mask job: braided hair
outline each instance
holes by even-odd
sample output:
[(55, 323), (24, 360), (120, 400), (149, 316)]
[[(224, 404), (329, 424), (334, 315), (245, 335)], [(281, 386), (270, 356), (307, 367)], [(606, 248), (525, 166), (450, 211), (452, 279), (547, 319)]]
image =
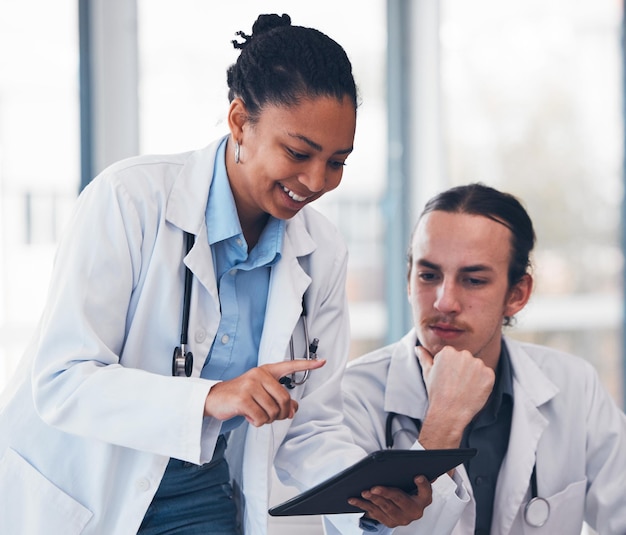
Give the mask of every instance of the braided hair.
[(292, 25), (289, 15), (261, 14), (252, 27), (252, 34), (248, 35), (241, 31), (236, 33), (244, 42), (232, 41), (234, 47), (241, 50), (240, 57), (227, 69), (228, 96), (230, 103), (237, 97), (242, 99), (249, 113), (249, 119), (254, 122), (266, 104), (293, 106), (304, 98), (327, 96), (341, 100), (346, 95), (357, 109), (357, 92), (350, 61), (342, 47), (332, 39), (315, 29)]

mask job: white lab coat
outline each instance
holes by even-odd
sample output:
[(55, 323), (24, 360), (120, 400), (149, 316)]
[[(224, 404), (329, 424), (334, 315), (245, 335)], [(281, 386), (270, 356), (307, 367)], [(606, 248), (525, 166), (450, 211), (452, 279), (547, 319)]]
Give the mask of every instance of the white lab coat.
[[(210, 460), (220, 429), (219, 422), (202, 418), (205, 399), (214, 382), (198, 377), (219, 325), (220, 307), (205, 219), (205, 211), (218, 141), (202, 150), (177, 155), (137, 157), (109, 167), (84, 190), (57, 254), (48, 299), (37, 333), (20, 364), (18, 372), (0, 398), (0, 534), (135, 534), (158, 486), (170, 457), (201, 464)], [(329, 360), (323, 368), (313, 371), (307, 383), (290, 392), (301, 403), (296, 418), (257, 428), (242, 425), (231, 437), (227, 452), (236, 489), (242, 492), (245, 534), (266, 534), (270, 473), (273, 458), (283, 481), (305, 489), (361, 458), (365, 453), (351, 442), (350, 432), (341, 425), (339, 384), (345, 366), (349, 337), (345, 284), (347, 251), (335, 228), (312, 208), (306, 207), (287, 223), (281, 260), (272, 268), (265, 322), (259, 350), (259, 365), (289, 358), (288, 343), (293, 331), (297, 352), (303, 349), (302, 325), (298, 326), (302, 297), (306, 290), (309, 332), (320, 339), (318, 356)], [(195, 354), (193, 377), (171, 377), (172, 353), (180, 338), (184, 271), (182, 258), (193, 273), (188, 348)], [(198, 236), (192, 250), (185, 258), (183, 230)], [(354, 525), (354, 514), (346, 522)]]
[[(514, 405), (509, 446), (498, 476), (491, 533), (501, 535), (543, 534), (580, 535), (583, 519), (602, 535), (626, 535), (626, 495), (622, 486), (626, 469), (626, 418), (609, 396), (591, 365), (582, 359), (541, 346), (524, 344), (505, 338), (513, 370)], [(385, 423), (387, 412), (399, 413), (393, 424), (394, 448), (415, 448), (415, 426), (408, 417), (424, 420), (428, 401), (415, 351), (416, 334), (412, 330), (401, 341), (350, 362), (343, 381), (346, 422), (353, 431), (357, 443), (368, 451), (385, 448)], [(474, 533), (475, 503), (465, 469), (460, 465), (452, 479), (446, 475), (435, 481), (432, 505), (426, 508), (423, 519), (396, 530), (396, 534), (440, 534), (469, 535)], [(530, 497), (530, 479), (536, 457), (537, 463), (538, 494), (549, 501), (551, 513), (543, 528), (530, 527), (523, 520), (524, 507)]]

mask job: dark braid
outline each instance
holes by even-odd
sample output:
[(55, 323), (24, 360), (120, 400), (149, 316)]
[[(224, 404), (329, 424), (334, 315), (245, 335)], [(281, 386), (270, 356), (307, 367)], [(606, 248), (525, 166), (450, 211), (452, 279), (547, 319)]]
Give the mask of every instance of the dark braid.
[(252, 36), (240, 31), (236, 33), (244, 42), (233, 41), (234, 47), (242, 50), (237, 62), (228, 68), (227, 77), (229, 102), (238, 97), (243, 100), (253, 122), (267, 103), (285, 106), (296, 105), (302, 98), (328, 96), (340, 99), (347, 95), (357, 109), (357, 92), (349, 59), (341, 46), (329, 37), (315, 29), (292, 25), (289, 15), (259, 15), (253, 26)]

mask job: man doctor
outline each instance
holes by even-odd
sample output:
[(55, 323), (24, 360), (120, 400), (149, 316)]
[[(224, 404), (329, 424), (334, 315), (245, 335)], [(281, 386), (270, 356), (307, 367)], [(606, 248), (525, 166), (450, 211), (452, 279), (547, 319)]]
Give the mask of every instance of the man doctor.
[(602, 535), (626, 534), (626, 493), (622, 490), (626, 468), (626, 418), (603, 387), (594, 369), (585, 360), (545, 347), (517, 342), (502, 335), (502, 327), (527, 304), (533, 285), (529, 259), (535, 240), (532, 222), (517, 198), (478, 183), (446, 190), (428, 202), (414, 230), (408, 254), (408, 297), (412, 308), (414, 328), (398, 342), (352, 361), (343, 380), (346, 419), (358, 444), (368, 451), (387, 447), (428, 449), (468, 447), (477, 448), (479, 454), (433, 484), (433, 502), (420, 519), (394, 533), (515, 534), (579, 535), (584, 520)]

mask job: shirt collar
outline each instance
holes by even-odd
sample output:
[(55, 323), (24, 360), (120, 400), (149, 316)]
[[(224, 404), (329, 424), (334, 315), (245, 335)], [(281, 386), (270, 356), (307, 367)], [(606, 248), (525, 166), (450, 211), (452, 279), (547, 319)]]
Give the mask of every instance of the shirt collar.
[(285, 221), (275, 218), (270, 216), (256, 246), (251, 254), (255, 256), (256, 262), (265, 265), (274, 265), (281, 257), (282, 246), (285, 226)]
[(513, 397), (513, 376), (511, 363), (509, 353), (505, 343), (502, 340), (501, 347), (501, 352), (497, 372), (501, 375), (500, 379), (502, 384), (502, 393), (507, 394)]

